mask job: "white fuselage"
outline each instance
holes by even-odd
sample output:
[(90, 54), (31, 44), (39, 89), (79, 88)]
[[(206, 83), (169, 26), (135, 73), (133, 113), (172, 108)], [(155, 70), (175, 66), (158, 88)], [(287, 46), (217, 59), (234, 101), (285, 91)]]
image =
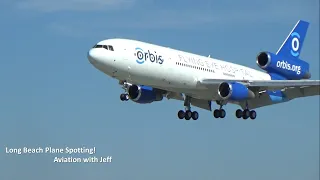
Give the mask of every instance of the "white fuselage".
[[(119, 80), (125, 80), (130, 83), (140, 85), (152, 86), (152, 87), (175, 92), (185, 93), (195, 98), (213, 100), (217, 99), (218, 94), (217, 91), (213, 92), (204, 87), (198, 86), (197, 82), (202, 79), (249, 80), (270, 80), (271, 78), (269, 74), (250, 68), (240, 65), (228, 62), (169, 48), (138, 41), (126, 39), (110, 39), (99, 42), (97, 45), (111, 45), (113, 48), (113, 52), (104, 48), (92, 48), (88, 53), (89, 61), (98, 69), (108, 75)], [(142, 57), (147, 57), (147, 61), (139, 60), (137, 56)], [(143, 53), (137, 53), (136, 48), (140, 48)], [(140, 64), (137, 62), (143, 62)]]

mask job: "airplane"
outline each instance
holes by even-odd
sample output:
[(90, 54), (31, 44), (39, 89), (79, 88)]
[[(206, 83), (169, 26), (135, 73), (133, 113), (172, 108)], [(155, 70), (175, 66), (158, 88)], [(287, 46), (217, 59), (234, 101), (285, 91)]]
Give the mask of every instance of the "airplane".
[[(136, 103), (141, 104), (146, 104), (161, 101), (165, 98), (183, 101), (185, 109), (178, 111), (178, 118), (188, 120), (192, 119), (196, 121), (199, 117), (199, 112), (190, 110), (192, 105), (213, 112), (214, 118), (226, 118), (226, 112), (223, 108), (227, 103), (238, 105), (239, 109), (236, 110), (235, 115), (238, 118), (255, 120), (257, 116), (255, 109), (271, 105), (287, 102), (297, 98), (320, 95), (320, 80), (310, 80), (311, 76), (308, 62), (300, 59), (300, 54), (309, 25), (309, 22), (300, 19), (293, 28), (276, 53), (265, 51), (259, 53), (256, 58), (256, 62), (262, 71), (257, 70), (237, 64), (221, 60), (215, 59), (210, 56), (203, 56), (170, 48), (136, 40), (116, 38), (103, 40), (94, 45), (87, 53), (87, 57), (90, 63), (98, 70), (111, 77), (116, 79), (122, 87), (124, 91), (120, 96), (121, 101), (126, 101), (131, 100)], [(212, 102), (215, 102), (220, 108), (212, 110)]]

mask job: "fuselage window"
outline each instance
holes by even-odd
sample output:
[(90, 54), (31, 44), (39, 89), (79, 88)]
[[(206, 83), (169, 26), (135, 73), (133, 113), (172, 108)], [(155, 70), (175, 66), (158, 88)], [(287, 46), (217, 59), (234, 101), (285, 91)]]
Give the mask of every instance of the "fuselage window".
[(191, 68), (196, 69), (203, 71), (212, 72), (214, 73), (215, 71), (214, 70), (201, 67), (199, 67), (191, 65), (178, 62), (176, 62), (176, 65), (183, 66)]

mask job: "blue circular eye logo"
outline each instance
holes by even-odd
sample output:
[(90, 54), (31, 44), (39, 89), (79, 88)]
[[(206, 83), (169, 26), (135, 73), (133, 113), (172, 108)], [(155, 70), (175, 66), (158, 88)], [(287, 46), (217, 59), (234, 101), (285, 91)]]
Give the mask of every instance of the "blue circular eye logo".
[(299, 39), (300, 41), (300, 37), (299, 33), (295, 32), (294, 31), (291, 35), (292, 38), (291, 43), (291, 51), (290, 51), (292, 56), (296, 57), (299, 56), (299, 51), (300, 43)]
[(139, 64), (143, 64), (145, 62), (144, 55), (144, 51), (140, 48), (136, 48), (135, 51), (136, 49), (136, 54), (137, 58), (136, 62)]

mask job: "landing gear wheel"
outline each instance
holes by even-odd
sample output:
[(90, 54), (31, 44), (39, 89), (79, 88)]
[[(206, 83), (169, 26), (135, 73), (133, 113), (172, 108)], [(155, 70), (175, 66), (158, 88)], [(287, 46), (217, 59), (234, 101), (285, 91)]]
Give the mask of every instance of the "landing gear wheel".
[(243, 116), (242, 116), (244, 120), (248, 119), (250, 116), (250, 111), (247, 109), (246, 108), (243, 112)]
[(190, 120), (192, 115), (192, 112), (189, 110), (188, 109), (185, 113), (185, 118), (186, 120)]
[(219, 118), (220, 116), (220, 111), (217, 109), (215, 109), (213, 114), (215, 118)]
[(236, 116), (237, 118), (241, 118), (243, 115), (243, 113), (241, 109), (237, 109), (239, 110), (236, 110)]
[(220, 118), (224, 118), (226, 115), (226, 113), (224, 109), (220, 109), (219, 112), (220, 110), (219, 115), (220, 113)]
[(224, 118), (226, 115), (226, 111), (223, 109), (218, 109), (214, 110), (213, 114), (215, 118)]
[(178, 118), (181, 119), (185, 118), (185, 112), (182, 110), (181, 109), (178, 113)]
[(250, 117), (253, 121), (255, 119), (257, 114), (256, 113), (254, 110), (251, 110), (250, 113)]
[(120, 96), (120, 100), (123, 101), (128, 101), (129, 99), (129, 95), (127, 94), (121, 94)]
[(197, 120), (199, 116), (199, 115), (197, 111), (192, 112), (192, 115), (191, 116), (193, 120)]
[(197, 120), (199, 117), (199, 115), (197, 111), (191, 112), (193, 111), (188, 110), (185, 112), (182, 110), (180, 110), (177, 115), (178, 115), (178, 118), (181, 119), (190, 120), (192, 118), (193, 120)]

